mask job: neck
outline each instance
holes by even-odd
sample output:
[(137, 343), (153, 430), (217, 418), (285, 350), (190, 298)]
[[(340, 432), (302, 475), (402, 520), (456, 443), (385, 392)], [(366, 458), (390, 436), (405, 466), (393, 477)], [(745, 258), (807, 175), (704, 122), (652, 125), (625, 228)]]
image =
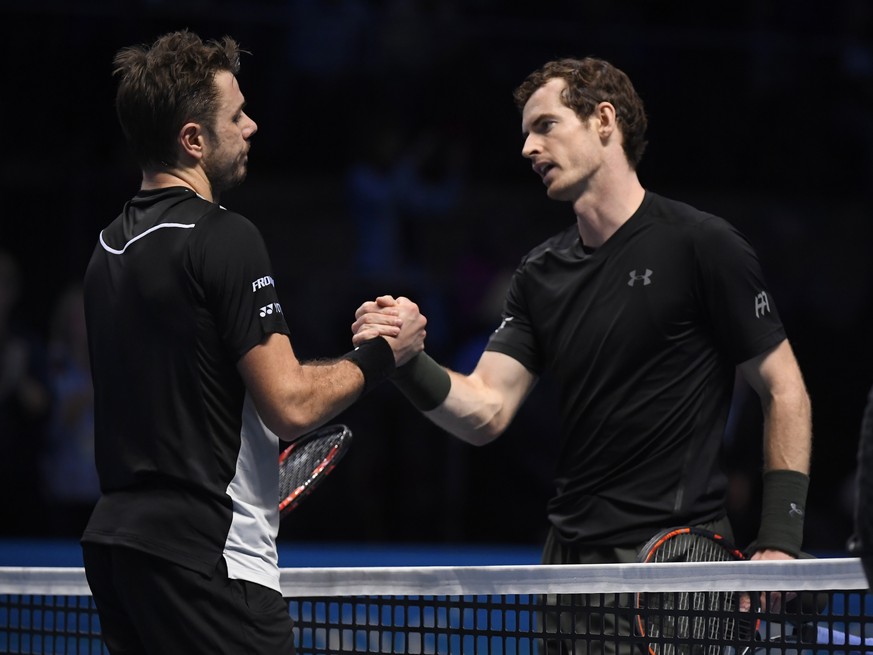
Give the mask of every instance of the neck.
[(607, 240), (635, 213), (642, 203), (646, 191), (640, 183), (635, 172), (631, 171), (628, 175), (619, 180), (614, 180), (612, 184), (586, 190), (573, 204), (580, 236), (584, 244), (591, 247), (599, 247)]
[(152, 190), (177, 186), (187, 187), (211, 202), (217, 202), (218, 200), (211, 187), (207, 178), (193, 169), (171, 169), (156, 171), (142, 171), (141, 190)]

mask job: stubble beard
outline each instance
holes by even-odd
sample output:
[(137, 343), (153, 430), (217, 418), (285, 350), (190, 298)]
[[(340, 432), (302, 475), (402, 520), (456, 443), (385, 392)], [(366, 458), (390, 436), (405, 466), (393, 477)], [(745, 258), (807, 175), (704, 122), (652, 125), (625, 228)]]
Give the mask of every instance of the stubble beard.
[(222, 165), (220, 161), (217, 165), (212, 158), (203, 161), (203, 166), (205, 172), (214, 196), (218, 197), (223, 191), (228, 190), (240, 185), (245, 180), (247, 173), (247, 153), (241, 153), (230, 163)]

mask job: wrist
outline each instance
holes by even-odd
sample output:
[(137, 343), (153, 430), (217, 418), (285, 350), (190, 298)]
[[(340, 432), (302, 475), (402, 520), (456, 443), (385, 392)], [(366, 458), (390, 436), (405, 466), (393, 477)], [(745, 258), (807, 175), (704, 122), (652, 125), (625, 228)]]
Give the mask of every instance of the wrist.
[(416, 355), (407, 363), (397, 368), (392, 377), (392, 381), (418, 410), (426, 412), (434, 409), (443, 403), (448, 395), (451, 387), (451, 380), (447, 371), (423, 351)]
[(345, 355), (343, 359), (350, 361), (360, 368), (364, 378), (364, 387), (361, 395), (365, 394), (394, 373), (396, 367), (393, 350), (387, 340), (383, 337), (376, 337), (363, 343)]
[(773, 549), (782, 551), (796, 557), (801, 554), (805, 509), (809, 478), (806, 474), (791, 470), (773, 470), (764, 472), (761, 522), (757, 538), (754, 543), (755, 550)]

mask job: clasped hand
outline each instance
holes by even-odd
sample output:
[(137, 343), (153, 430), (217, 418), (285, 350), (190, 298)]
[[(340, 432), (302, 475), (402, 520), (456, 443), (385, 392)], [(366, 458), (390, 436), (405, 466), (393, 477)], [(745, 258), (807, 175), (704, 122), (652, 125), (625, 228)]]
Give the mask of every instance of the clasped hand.
[(418, 305), (407, 298), (402, 296), (395, 298), (389, 295), (383, 295), (372, 301), (366, 301), (355, 311), (355, 320), (351, 325), (353, 346), (357, 346), (365, 341), (380, 336), (385, 337), (394, 352), (396, 365), (401, 366), (424, 349), (427, 318), (420, 313)]

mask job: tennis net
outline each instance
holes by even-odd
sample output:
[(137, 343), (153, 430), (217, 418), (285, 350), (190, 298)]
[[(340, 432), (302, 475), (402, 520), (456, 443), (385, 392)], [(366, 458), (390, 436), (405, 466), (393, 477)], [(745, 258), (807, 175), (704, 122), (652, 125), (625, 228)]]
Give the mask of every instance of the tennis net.
[[(280, 582), (294, 620), (297, 653), (408, 653), (425, 655), (442, 653), (514, 655), (560, 653), (642, 655), (873, 655), (873, 602), (859, 560), (852, 557), (778, 562), (746, 562), (584, 565), (580, 566), (507, 566), (319, 568), (282, 569)], [(97, 616), (82, 568), (0, 568), (0, 653), (105, 653)]]

